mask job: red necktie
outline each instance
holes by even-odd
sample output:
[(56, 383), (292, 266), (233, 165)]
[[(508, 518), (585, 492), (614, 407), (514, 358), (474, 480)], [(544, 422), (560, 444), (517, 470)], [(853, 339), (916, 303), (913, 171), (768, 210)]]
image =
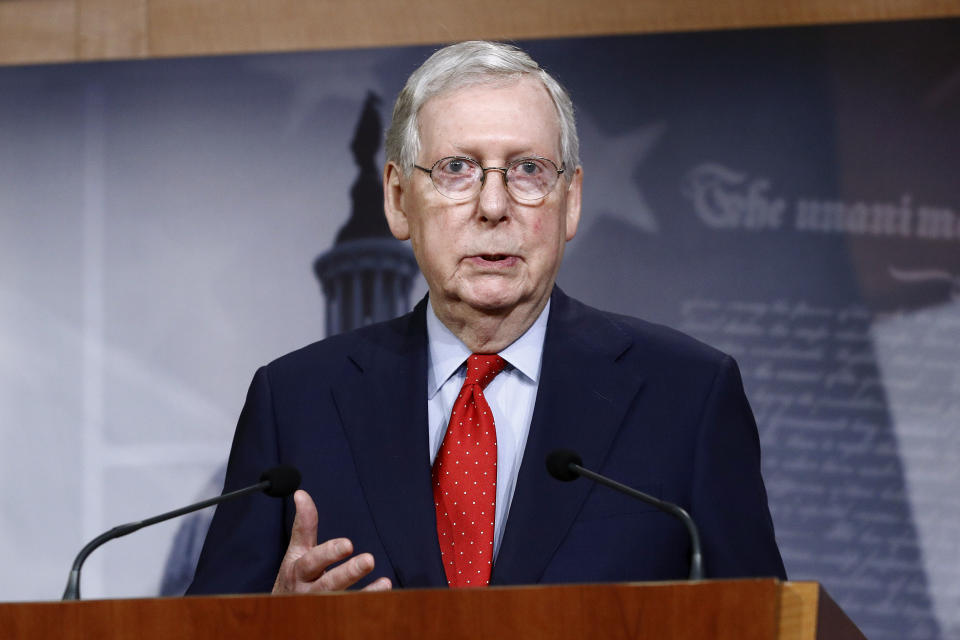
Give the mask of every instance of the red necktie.
[(438, 535), (445, 573), (450, 587), (486, 586), (489, 582), (492, 567), (496, 502), (497, 457), (496, 432), (493, 417), (482, 390), (507, 364), (499, 355), (473, 355), (468, 358), (466, 379), (454, 405), (446, 433), (435, 460), (432, 473)]

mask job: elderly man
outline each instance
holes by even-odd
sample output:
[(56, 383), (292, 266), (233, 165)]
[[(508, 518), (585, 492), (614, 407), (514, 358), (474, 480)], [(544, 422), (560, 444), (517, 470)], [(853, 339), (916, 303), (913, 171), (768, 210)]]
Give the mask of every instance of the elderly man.
[(587, 466), (686, 508), (700, 525), (707, 577), (784, 575), (761, 478), (756, 427), (734, 362), (727, 356), (667, 328), (594, 310), (564, 295), (554, 284), (566, 243), (574, 237), (580, 216), (582, 177), (571, 101), (560, 85), (521, 50), (497, 43), (467, 42), (439, 50), (411, 76), (397, 101), (387, 139), (384, 209), (393, 235), (410, 242), (430, 292), (407, 316), (319, 342), (277, 360), (256, 373), (234, 438), (225, 490), (252, 482), (262, 469), (284, 461), (302, 469), (304, 487), (289, 504), (258, 496), (217, 508), (190, 593), (265, 591), (302, 592), (362, 586), (370, 588), (676, 579), (688, 574), (690, 547), (684, 527), (668, 515), (589, 482), (560, 483), (546, 474), (544, 456), (558, 446), (578, 450)]

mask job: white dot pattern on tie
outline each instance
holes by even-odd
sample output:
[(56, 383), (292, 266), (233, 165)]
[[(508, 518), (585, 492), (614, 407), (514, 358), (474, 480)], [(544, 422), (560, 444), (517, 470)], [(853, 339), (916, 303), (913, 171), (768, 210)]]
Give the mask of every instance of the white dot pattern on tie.
[[(468, 358), (466, 379), (454, 405), (446, 433), (435, 461), (432, 473), (438, 535), (444, 567), (449, 585), (453, 587), (485, 586), (489, 583), (492, 561), (496, 487), (496, 432), (493, 417), (482, 391), (507, 364), (499, 355), (473, 355)], [(457, 539), (468, 546), (455, 549)], [(465, 490), (459, 484), (462, 479)]]

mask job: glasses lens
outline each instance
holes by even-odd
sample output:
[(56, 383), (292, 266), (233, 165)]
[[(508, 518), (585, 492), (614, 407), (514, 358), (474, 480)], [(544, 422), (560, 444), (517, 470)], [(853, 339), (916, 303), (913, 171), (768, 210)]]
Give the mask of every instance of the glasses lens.
[(483, 172), (480, 166), (471, 159), (459, 157), (450, 157), (442, 159), (436, 163), (432, 170), (431, 177), (435, 186), (440, 193), (451, 198), (460, 199), (472, 196), (482, 179)]
[(557, 168), (548, 160), (539, 158), (523, 158), (510, 164), (506, 175), (508, 188), (516, 198), (528, 200), (539, 199), (550, 193), (556, 183), (558, 176)]

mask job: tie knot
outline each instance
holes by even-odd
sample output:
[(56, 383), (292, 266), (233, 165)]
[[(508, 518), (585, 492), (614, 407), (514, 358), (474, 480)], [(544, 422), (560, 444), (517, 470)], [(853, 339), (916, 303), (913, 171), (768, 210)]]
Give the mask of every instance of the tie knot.
[(465, 385), (474, 384), (478, 384), (484, 389), (494, 377), (506, 367), (506, 362), (503, 358), (496, 354), (490, 355), (473, 354), (468, 358)]

